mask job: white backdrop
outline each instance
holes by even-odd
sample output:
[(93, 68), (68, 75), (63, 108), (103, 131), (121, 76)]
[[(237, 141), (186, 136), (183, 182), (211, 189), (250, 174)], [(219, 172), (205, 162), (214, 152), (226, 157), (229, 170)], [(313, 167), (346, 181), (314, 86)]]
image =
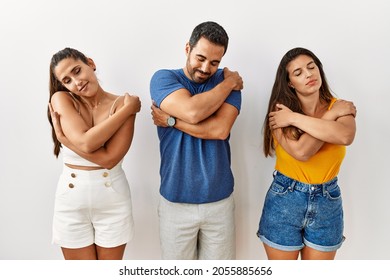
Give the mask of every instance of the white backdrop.
[(225, 27), (230, 37), (230, 45), (221, 65), (240, 72), (245, 82), (242, 111), (231, 133), (232, 167), (236, 178), (237, 259), (266, 259), (265, 253), (256, 233), (264, 196), (272, 178), (274, 159), (263, 157), (261, 128), (278, 63), (287, 50), (299, 46), (310, 48), (322, 61), (330, 86), (338, 97), (354, 101), (358, 108), (357, 133), (354, 143), (347, 150), (347, 155), (339, 177), (344, 199), (346, 241), (337, 254), (337, 259), (390, 259), (388, 235), (390, 229), (389, 184), (385, 177), (389, 169), (389, 151), (385, 142), (389, 142), (390, 60), (390, 4), (387, 0), (355, 1), (332, 0), (324, 1), (300, 0), (293, 1), (219, 0), (214, 1), (204, 0), (193, 1), (173, 0), (106, 1), (2, 0), (0, 4), (0, 132), (0, 259), (20, 260), (25, 259), (63, 259), (59, 247), (51, 244), (51, 226), (55, 188), (63, 164), (53, 156), (50, 127), (46, 117), (49, 64), (52, 54), (67, 46), (76, 48), (93, 58), (97, 66), (97, 74), (105, 90), (119, 94), (127, 91), (140, 96), (143, 106), (137, 118), (134, 142), (123, 164), (131, 186), (136, 232), (133, 240), (126, 249), (125, 259), (160, 259), (157, 208), (159, 181), (159, 155), (157, 134), (150, 115), (149, 81), (155, 70), (162, 68), (179, 68), (184, 66), (185, 58), (184, 48), (193, 28), (202, 21), (213, 20)]

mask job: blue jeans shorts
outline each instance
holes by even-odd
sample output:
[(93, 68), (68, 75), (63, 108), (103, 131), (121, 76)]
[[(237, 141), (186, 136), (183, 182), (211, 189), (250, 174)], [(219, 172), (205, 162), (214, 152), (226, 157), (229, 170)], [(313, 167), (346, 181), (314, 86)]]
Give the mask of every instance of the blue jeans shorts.
[(273, 248), (285, 251), (292, 251), (301, 250), (305, 245), (319, 251), (327, 252), (334, 251), (341, 247), (342, 243), (345, 239), (343, 235), (343, 212), (341, 194), (337, 181), (337, 177), (323, 184), (306, 184), (287, 177), (276, 170), (274, 174), (274, 179), (266, 195), (262, 213), (257, 234), (261, 241)]

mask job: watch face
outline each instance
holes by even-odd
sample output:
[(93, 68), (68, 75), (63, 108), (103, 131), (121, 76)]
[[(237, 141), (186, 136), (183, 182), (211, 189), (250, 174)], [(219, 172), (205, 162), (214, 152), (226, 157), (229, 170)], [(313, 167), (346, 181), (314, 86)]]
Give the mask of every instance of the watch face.
[(168, 126), (173, 127), (175, 125), (176, 121), (174, 117), (169, 117), (167, 120), (167, 122)]

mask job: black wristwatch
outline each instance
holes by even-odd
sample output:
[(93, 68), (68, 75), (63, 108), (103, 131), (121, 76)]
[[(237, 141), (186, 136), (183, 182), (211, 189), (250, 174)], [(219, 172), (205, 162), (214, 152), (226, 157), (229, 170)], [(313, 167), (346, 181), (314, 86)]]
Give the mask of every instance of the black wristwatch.
[(171, 116), (167, 118), (167, 125), (170, 127), (174, 127), (176, 123), (176, 119), (173, 117)]

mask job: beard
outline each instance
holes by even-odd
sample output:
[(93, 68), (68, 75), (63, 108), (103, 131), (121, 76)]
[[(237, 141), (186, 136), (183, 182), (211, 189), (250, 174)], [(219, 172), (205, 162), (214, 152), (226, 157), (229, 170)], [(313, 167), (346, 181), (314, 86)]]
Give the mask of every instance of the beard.
[(187, 59), (186, 69), (189, 76), (191, 80), (197, 83), (203, 83), (207, 81), (211, 77), (211, 73), (209, 72), (203, 72), (203, 71), (192, 67), (189, 61)]

